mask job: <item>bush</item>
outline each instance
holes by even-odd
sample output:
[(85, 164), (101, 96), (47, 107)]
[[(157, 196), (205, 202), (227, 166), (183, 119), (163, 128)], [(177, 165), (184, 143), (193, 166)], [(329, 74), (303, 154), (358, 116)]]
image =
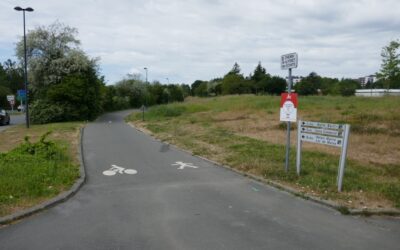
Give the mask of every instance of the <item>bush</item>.
[(36, 100), (31, 106), (31, 114), (30, 118), (32, 123), (37, 124), (42, 124), (55, 122), (59, 122), (63, 121), (64, 113), (64, 112), (63, 108), (55, 104), (52, 104), (47, 102), (43, 100)]

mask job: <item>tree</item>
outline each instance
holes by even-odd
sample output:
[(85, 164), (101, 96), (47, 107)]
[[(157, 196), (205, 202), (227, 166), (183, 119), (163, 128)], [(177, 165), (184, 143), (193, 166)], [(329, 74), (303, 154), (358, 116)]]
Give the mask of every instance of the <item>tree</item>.
[(181, 84), (181, 90), (182, 88), (184, 98), (185, 98), (191, 95), (191, 90), (189, 85), (187, 84)]
[[(30, 90), (35, 102), (32, 108), (32, 121), (38, 123), (72, 120), (89, 120), (93, 119), (102, 112), (102, 103), (104, 100), (104, 79), (98, 76), (98, 66), (97, 59), (90, 59), (79, 47), (79, 41), (75, 38), (77, 30), (57, 22), (47, 27), (39, 27), (27, 33), (27, 47)], [(23, 40), (20, 40), (17, 45), (16, 51), (17, 56), (22, 62), (24, 54)]]
[(12, 94), (11, 90), (8, 88), (4, 86), (0, 85), (0, 107), (3, 108), (9, 107), (9, 104), (7, 100), (7, 95), (8, 95)]
[(262, 67), (261, 62), (259, 62), (255, 69), (253, 73), (250, 77), (250, 79), (254, 81), (254, 82), (258, 82), (262, 80), (268, 76), (264, 67)]
[(277, 76), (275, 76), (266, 82), (266, 84), (265, 89), (267, 93), (274, 95), (279, 95), (284, 92), (285, 92), (287, 84), (286, 83), (285, 79), (282, 78)]
[[(201, 80), (197, 80), (193, 82), (191, 86), (191, 92), (192, 96), (200, 96), (199, 93), (203, 93), (203, 90), (200, 91), (196, 89), (199, 88), (203, 83), (207, 83), (206, 82)], [(203, 86), (202, 88), (204, 88)]]
[(338, 83), (340, 81), (336, 78), (322, 77), (321, 80), (320, 88), (321, 92), (322, 95), (335, 94), (334, 91), (335, 91), (335, 87)]
[(385, 88), (398, 87), (400, 86), (400, 54), (397, 52), (400, 47), (400, 41), (391, 41), (388, 46), (383, 47), (381, 54), (382, 58), (381, 70), (377, 75), (379, 80), (382, 80)]
[(339, 91), (342, 96), (352, 96), (354, 95), (357, 88), (360, 88), (360, 86), (359, 82), (356, 81), (351, 79), (342, 79), (341, 81), (337, 83), (339, 88)]
[(319, 89), (321, 88), (321, 84), (322, 80), (320, 76), (318, 76), (318, 74), (314, 72), (311, 72), (308, 76), (302, 79), (295, 87), (296, 92), (301, 95), (313, 95), (317, 94)]
[(202, 81), (194, 90), (194, 94), (195, 96), (204, 97), (208, 96), (208, 91), (207, 82)]
[(3, 64), (4, 65), (0, 64), (0, 85), (5, 87), (9, 89), (10, 90), (12, 94), (16, 94), (17, 90), (25, 88), (24, 87), (23, 68), (16, 64), (17, 63), (9, 59), (3, 63)]
[(222, 89), (222, 94), (238, 94), (242, 93), (241, 87), (242, 83), (244, 80), (243, 76), (239, 74), (229, 74), (229, 73), (223, 78), (221, 87)]
[(240, 67), (237, 62), (235, 62), (232, 68), (228, 73), (228, 75), (239, 75), (241, 70)]

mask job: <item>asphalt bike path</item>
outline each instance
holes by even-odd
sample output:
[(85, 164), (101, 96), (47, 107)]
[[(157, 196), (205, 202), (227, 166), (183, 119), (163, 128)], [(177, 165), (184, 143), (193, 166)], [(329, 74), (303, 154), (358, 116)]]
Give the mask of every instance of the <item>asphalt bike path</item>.
[(294, 196), (257, 182), (176, 149), (166, 144), (159, 142), (127, 125), (123, 119), (128, 111), (106, 114), (86, 127), (83, 139), (83, 151), (88, 181), (77, 194), (69, 200), (39, 214), (27, 218), (15, 224), (0, 229), (0, 249), (182, 249), (399, 249), (400, 241), (400, 220), (393, 218), (372, 218), (345, 216), (332, 209)]

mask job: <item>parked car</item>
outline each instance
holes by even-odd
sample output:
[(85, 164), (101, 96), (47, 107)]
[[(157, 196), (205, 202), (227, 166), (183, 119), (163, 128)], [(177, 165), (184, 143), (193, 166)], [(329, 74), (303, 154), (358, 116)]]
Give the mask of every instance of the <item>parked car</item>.
[(0, 108), (0, 125), (6, 125), (10, 124), (10, 117), (8, 113), (3, 109)]

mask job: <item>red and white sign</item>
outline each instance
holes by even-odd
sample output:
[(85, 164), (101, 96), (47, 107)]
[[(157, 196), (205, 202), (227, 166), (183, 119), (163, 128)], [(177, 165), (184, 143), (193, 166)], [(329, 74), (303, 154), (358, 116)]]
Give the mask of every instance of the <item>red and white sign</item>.
[(281, 94), (280, 113), (280, 121), (292, 122), (296, 122), (297, 120), (297, 108), (298, 104), (297, 95), (296, 93), (283, 93)]
[(10, 100), (9, 102), (11, 106), (14, 106), (15, 104), (15, 100)]

